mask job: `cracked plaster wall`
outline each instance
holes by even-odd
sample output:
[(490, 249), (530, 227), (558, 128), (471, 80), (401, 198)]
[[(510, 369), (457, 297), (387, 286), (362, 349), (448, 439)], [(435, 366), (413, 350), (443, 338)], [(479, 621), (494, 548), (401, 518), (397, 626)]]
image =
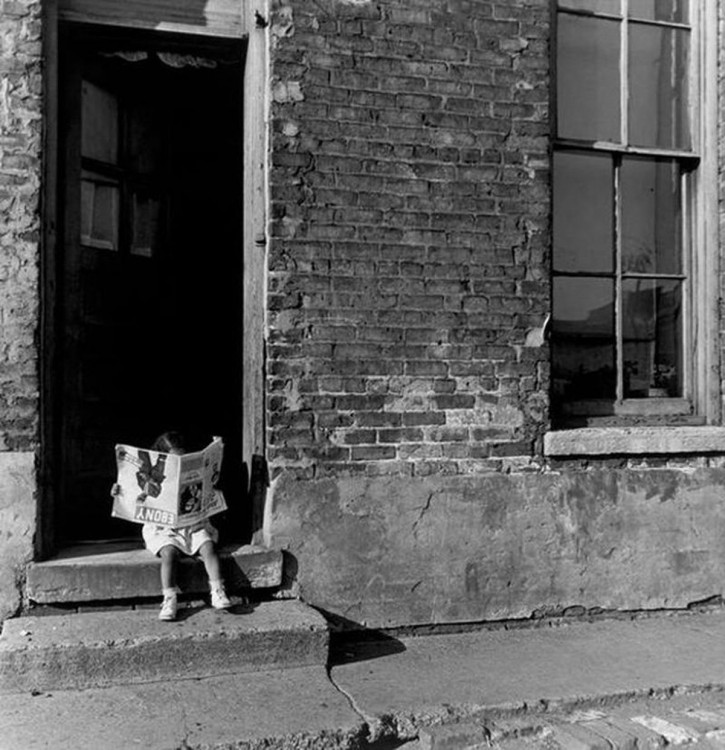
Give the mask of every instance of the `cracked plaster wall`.
[(725, 469), (703, 468), (690, 473), (676, 469), (598, 469), (593, 470), (465, 477), (333, 479), (305, 482), (283, 476), (276, 482), (268, 518), (271, 543), (286, 546), (296, 563), (294, 589), (306, 600), (345, 620), (372, 627), (493, 620), (608, 610), (677, 608), (722, 595), (725, 576), (725, 505), (721, 500)]
[(39, 414), (38, 409), (37, 339), (39, 308), (38, 272), (40, 223), (39, 210), (41, 175), (41, 3), (33, 0), (1, 0), (0, 5), (0, 212), (2, 219), (0, 230), (0, 411), (0, 621), (15, 612), (20, 606), (25, 563), (32, 558), (36, 516), (35, 455)]

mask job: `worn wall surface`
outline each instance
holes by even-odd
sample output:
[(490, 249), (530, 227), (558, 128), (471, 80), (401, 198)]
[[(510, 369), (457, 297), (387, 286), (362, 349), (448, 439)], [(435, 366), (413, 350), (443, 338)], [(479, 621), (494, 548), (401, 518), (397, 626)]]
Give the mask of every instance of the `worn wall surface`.
[(725, 577), (725, 504), (723, 500), (724, 469), (704, 468), (691, 472), (672, 469), (594, 469), (589, 470), (507, 475), (409, 478), (323, 479), (307, 482), (282, 477), (275, 488), (271, 522), (275, 542), (288, 547), (302, 598), (358, 625), (387, 626), (507, 619), (616, 610), (678, 608), (722, 594)]
[(549, 179), (548, 149), (549, 1), (481, 2), (404, 0), (279, 2), (272, 16), (272, 166), (270, 176), (272, 227), (269, 294), (268, 401), (270, 463), (276, 470), (306, 478), (335, 474), (418, 476), (499, 471), (509, 456), (530, 455), (545, 428), (548, 384), (548, 354), (539, 331), (549, 307), (548, 253)]
[(0, 4), (0, 620), (17, 609), (23, 565), (32, 556), (35, 521), (35, 464), (33, 450), (37, 444), (38, 410), (37, 340), (39, 307), (38, 277), (39, 259), (39, 209), (41, 174), (41, 38), (40, 2), (3, 0)]
[(549, 351), (540, 326), (550, 308), (550, 2), (544, 0), (274, 0), (271, 19), (271, 233), (268, 292), (267, 431), (272, 478), (265, 527), (267, 541), (289, 548), (293, 585), (304, 598), (344, 619), (373, 626), (508, 618), (569, 611), (678, 607), (721, 594), (725, 571), (722, 456), (549, 463), (543, 455), (541, 438), (548, 428)]

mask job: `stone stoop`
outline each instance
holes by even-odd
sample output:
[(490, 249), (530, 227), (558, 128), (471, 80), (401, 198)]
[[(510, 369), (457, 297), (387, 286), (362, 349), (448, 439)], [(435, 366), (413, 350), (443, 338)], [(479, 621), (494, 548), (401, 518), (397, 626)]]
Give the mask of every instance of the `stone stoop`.
[(309, 666), (325, 666), (328, 658), (329, 634), (326, 621), (316, 610), (296, 600), (280, 600), (237, 606), (228, 611), (189, 607), (179, 611), (179, 619), (173, 622), (158, 621), (156, 609), (122, 610), (20, 617), (5, 621), (0, 639), (0, 692), (32, 692), (65, 689), (79, 689), (164, 680), (171, 680)]
[[(31, 563), (27, 566), (26, 592), (30, 605), (60, 605), (140, 599), (160, 597), (159, 560), (136, 543), (110, 542), (103, 544), (81, 545), (64, 550), (50, 560)], [(281, 550), (249, 545), (236, 545), (219, 549), (226, 586), (231, 593), (247, 593), (254, 590), (271, 590), (281, 586), (283, 574), (283, 554)], [(201, 560), (181, 556), (178, 565), (178, 583), (184, 594), (204, 594), (208, 592), (208, 583)]]

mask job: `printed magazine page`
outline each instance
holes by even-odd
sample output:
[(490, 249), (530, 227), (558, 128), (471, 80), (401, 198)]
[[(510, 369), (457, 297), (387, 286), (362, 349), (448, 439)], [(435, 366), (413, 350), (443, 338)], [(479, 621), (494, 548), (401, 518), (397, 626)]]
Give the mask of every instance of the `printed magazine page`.
[(115, 446), (117, 469), (117, 490), (114, 496), (112, 515), (129, 521), (178, 528), (192, 525), (227, 508), (223, 493), (215, 488), (219, 479), (223, 454), (223, 441), (216, 437), (208, 446), (201, 451), (181, 455), (159, 452), (122, 444)]

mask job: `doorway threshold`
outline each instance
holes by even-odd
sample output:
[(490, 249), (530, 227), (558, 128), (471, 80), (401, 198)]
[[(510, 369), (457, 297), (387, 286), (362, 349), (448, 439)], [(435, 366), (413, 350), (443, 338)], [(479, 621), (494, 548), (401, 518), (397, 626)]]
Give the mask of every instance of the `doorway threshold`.
[[(79, 544), (63, 549), (52, 559), (30, 563), (27, 568), (27, 597), (31, 604), (60, 605), (89, 602), (107, 602), (155, 597), (160, 596), (159, 560), (139, 544), (138, 540), (120, 540), (89, 544)], [(275, 589), (283, 583), (283, 554), (281, 550), (252, 545), (233, 544), (220, 547), (219, 553), (227, 589), (233, 593), (244, 593), (253, 590)], [(208, 590), (208, 583), (203, 564), (199, 559), (180, 556), (178, 568), (178, 584), (185, 594), (205, 594)]]

